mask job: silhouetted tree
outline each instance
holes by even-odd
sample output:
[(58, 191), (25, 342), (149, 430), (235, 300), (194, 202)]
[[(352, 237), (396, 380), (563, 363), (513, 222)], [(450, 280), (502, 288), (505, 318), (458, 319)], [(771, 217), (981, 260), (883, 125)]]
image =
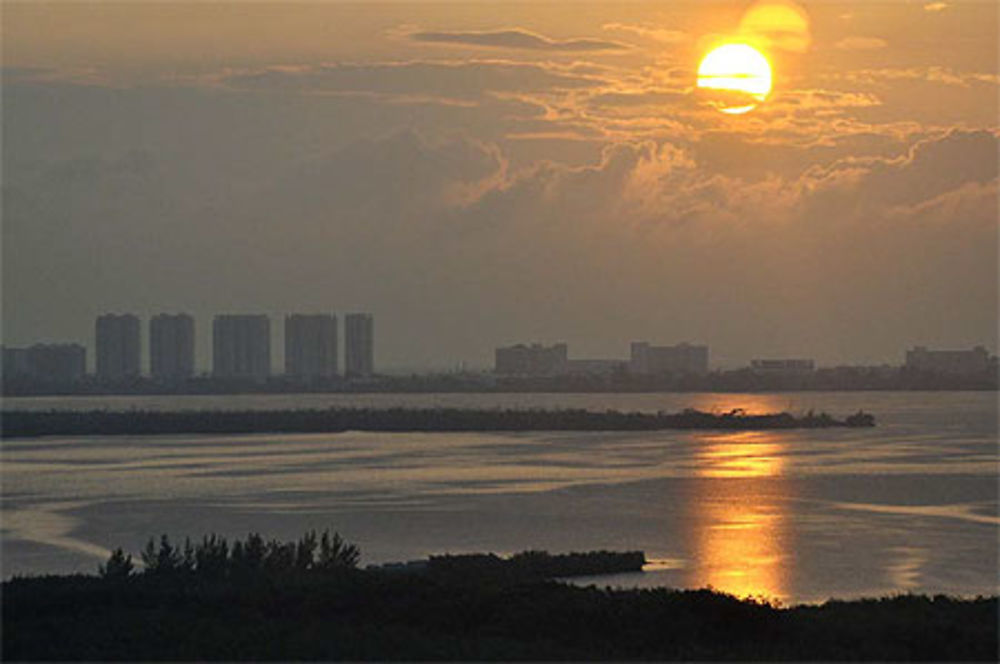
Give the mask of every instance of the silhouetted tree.
[(196, 548), (194, 553), (196, 570), (199, 575), (214, 577), (224, 576), (230, 568), (229, 545), (225, 538), (220, 537), (213, 533), (209, 536), (204, 536), (201, 542)]
[(314, 558), (318, 545), (316, 531), (311, 529), (299, 539), (296, 546), (295, 561), (295, 565), (296, 569), (301, 570), (311, 569), (314, 565)]
[(132, 573), (134, 567), (131, 554), (125, 554), (122, 548), (120, 547), (114, 550), (105, 564), (99, 565), (98, 570), (100, 576), (105, 579), (112, 581), (119, 581), (127, 579)]
[(142, 552), (141, 557), (147, 573), (165, 575), (175, 574), (183, 568), (183, 559), (181, 551), (170, 543), (167, 535), (163, 534), (160, 539), (159, 549), (155, 544), (154, 539), (150, 538)]
[(315, 567), (321, 569), (352, 568), (356, 567), (360, 558), (360, 551), (357, 546), (345, 542), (336, 531), (332, 535), (325, 529), (320, 540), (319, 557)]

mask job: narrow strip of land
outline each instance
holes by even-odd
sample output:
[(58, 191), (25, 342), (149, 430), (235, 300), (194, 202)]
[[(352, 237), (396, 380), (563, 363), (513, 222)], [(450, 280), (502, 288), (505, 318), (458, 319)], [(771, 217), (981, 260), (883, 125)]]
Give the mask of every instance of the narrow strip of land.
[(495, 409), (333, 408), (329, 409), (218, 411), (6, 411), (2, 413), (2, 438), (52, 436), (275, 433), (329, 433), (349, 431), (396, 432), (545, 431), (641, 431), (675, 429), (759, 430), (874, 426), (874, 417), (861, 411), (840, 420), (825, 413), (797, 415), (787, 413), (749, 414), (736, 410), (725, 413), (710, 413), (690, 409), (677, 413), (650, 413), (609, 411), (599, 412), (576, 409), (551, 410)]

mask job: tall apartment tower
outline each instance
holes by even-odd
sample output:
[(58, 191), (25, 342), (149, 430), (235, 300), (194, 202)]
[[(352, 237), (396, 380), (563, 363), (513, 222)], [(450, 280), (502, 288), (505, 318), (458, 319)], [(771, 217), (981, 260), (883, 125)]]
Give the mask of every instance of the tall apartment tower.
[(287, 376), (303, 379), (328, 378), (336, 375), (338, 370), (337, 353), (337, 321), (335, 316), (326, 314), (305, 315), (297, 314), (285, 316), (285, 372)]
[(217, 315), (213, 322), (213, 376), (221, 378), (246, 378), (264, 381), (270, 374), (270, 321), (266, 315)]
[(373, 318), (371, 314), (356, 313), (345, 315), (345, 374), (349, 377), (364, 377), (372, 375), (374, 371), (374, 351)]
[(194, 320), (190, 315), (184, 314), (171, 315), (167, 314), (158, 314), (150, 320), (149, 335), (150, 373), (156, 379), (171, 381), (192, 377), (194, 371)]
[(96, 372), (99, 379), (110, 380), (118, 380), (138, 376), (140, 372), (140, 322), (136, 316), (129, 314), (120, 315), (105, 314), (96, 318)]

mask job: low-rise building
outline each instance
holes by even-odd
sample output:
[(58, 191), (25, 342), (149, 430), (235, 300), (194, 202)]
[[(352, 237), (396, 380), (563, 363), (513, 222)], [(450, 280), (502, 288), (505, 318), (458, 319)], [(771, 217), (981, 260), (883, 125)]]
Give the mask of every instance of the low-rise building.
[(905, 361), (906, 368), (910, 370), (948, 374), (964, 375), (985, 373), (991, 368), (990, 357), (986, 349), (982, 346), (977, 346), (970, 350), (930, 350), (922, 346), (918, 346), (906, 352)]
[(655, 346), (645, 342), (632, 342), (631, 347), (629, 366), (630, 373), (637, 375), (651, 375), (668, 373), (679, 374), (694, 374), (701, 375), (708, 373), (708, 361), (709, 351), (707, 346), (684, 343), (672, 346)]
[(568, 359), (565, 366), (565, 373), (569, 375), (609, 376), (626, 371), (628, 367), (628, 362), (618, 359)]
[(568, 349), (567, 343), (558, 343), (551, 346), (545, 346), (537, 343), (530, 345), (520, 344), (508, 347), (503, 347), (495, 349), (495, 372), (502, 375), (519, 376), (547, 376), (560, 375), (566, 372)]
[(810, 374), (815, 371), (815, 362), (811, 359), (756, 359), (751, 361), (750, 367), (753, 372), (764, 375), (797, 376)]
[(10, 379), (25, 379), (59, 384), (71, 383), (81, 380), (86, 373), (86, 350), (83, 345), (72, 343), (62, 343), (58, 344), (36, 344), (27, 348), (3, 348), (3, 369), (4, 377)]

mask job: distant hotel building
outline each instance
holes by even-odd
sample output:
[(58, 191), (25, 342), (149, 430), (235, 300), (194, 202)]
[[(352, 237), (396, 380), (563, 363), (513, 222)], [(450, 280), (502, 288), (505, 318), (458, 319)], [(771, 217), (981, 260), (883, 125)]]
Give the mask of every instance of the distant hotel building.
[(672, 346), (655, 346), (645, 342), (633, 342), (631, 346), (629, 368), (630, 373), (638, 375), (650, 375), (668, 373), (691, 374), (708, 374), (708, 359), (709, 351), (707, 346), (693, 345), (685, 343)]
[(213, 322), (213, 376), (219, 378), (246, 378), (264, 381), (271, 373), (270, 356), (270, 321), (266, 315), (217, 315)]
[(345, 315), (345, 374), (349, 377), (364, 377), (371, 376), (374, 372), (374, 339), (373, 318), (371, 314), (356, 313)]
[(86, 372), (86, 350), (82, 345), (71, 343), (65, 344), (36, 344), (27, 348), (3, 348), (3, 373), (5, 379), (24, 379), (61, 384), (71, 383), (81, 380)]
[(336, 316), (324, 314), (310, 315), (297, 314), (285, 316), (285, 372), (287, 376), (303, 379), (328, 378), (336, 375), (338, 371), (338, 341)]
[(194, 320), (190, 315), (184, 314), (171, 315), (167, 314), (158, 314), (151, 319), (149, 329), (150, 372), (153, 378), (168, 381), (189, 378), (194, 374)]
[(117, 380), (140, 376), (140, 322), (136, 316), (129, 314), (120, 315), (106, 314), (98, 317), (96, 321), (96, 373), (98, 378), (104, 380)]
[(750, 369), (755, 373), (766, 375), (796, 376), (809, 374), (815, 372), (815, 362), (811, 359), (757, 359), (751, 361)]
[(907, 369), (912, 370), (958, 375), (979, 374), (987, 372), (991, 365), (989, 354), (984, 347), (978, 346), (970, 350), (929, 350), (925, 347), (919, 346), (906, 352), (905, 365)]
[(543, 376), (562, 375), (567, 371), (568, 347), (566, 343), (558, 343), (551, 346), (546, 346), (539, 344), (526, 345), (520, 344), (508, 347), (503, 347), (495, 349), (495, 372), (502, 375), (523, 376)]

